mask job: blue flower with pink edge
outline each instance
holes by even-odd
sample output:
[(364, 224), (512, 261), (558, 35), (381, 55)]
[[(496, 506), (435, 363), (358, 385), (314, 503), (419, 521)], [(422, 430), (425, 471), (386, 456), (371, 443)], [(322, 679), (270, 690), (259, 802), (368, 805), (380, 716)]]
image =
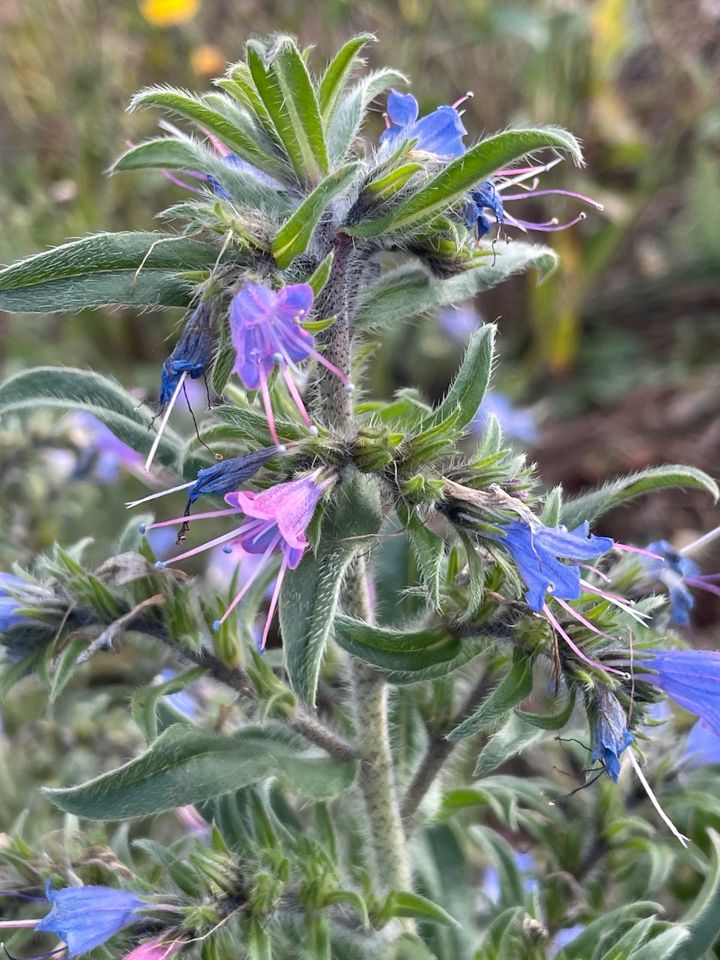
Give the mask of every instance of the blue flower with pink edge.
[(614, 541), (610, 538), (591, 535), (587, 521), (570, 532), (565, 526), (548, 527), (535, 519), (531, 521), (514, 520), (504, 525), (503, 534), (496, 538), (510, 553), (527, 587), (526, 600), (531, 609), (539, 614), (543, 609), (547, 594), (566, 600), (576, 600), (581, 594), (581, 573), (577, 561), (593, 559), (613, 549)]
[(413, 95), (400, 93), (393, 89), (388, 96), (387, 105), (387, 116), (389, 125), (380, 138), (381, 144), (399, 145), (402, 141), (417, 140), (415, 150), (431, 154), (443, 158), (460, 157), (467, 150), (462, 139), (467, 133), (456, 106), (444, 105), (437, 108), (431, 113), (419, 119), (419, 103)]
[(85, 953), (102, 944), (126, 926), (136, 921), (136, 913), (146, 905), (143, 899), (133, 892), (102, 886), (88, 886), (68, 887), (54, 891), (49, 881), (46, 888), (46, 896), (53, 909), (35, 926), (37, 931), (55, 933), (67, 945), (69, 957), (74, 957)]
[[(720, 652), (704, 650), (650, 650), (646, 658), (636, 663), (636, 673), (644, 681), (658, 687), (680, 706), (699, 717), (708, 729), (720, 737)], [(647, 669), (654, 673), (639, 673)]]

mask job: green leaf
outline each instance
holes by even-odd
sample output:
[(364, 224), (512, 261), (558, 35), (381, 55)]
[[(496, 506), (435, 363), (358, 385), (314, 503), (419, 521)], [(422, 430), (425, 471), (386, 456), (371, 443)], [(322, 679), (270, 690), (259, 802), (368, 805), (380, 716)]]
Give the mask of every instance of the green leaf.
[(415, 893), (404, 891), (391, 891), (388, 895), (386, 902), (381, 911), (384, 917), (407, 917), (452, 926), (458, 926), (458, 921), (445, 910), (427, 898)]
[(326, 799), (341, 793), (351, 785), (355, 772), (355, 765), (316, 755), (302, 739), (276, 727), (247, 727), (227, 737), (199, 730), (187, 724), (177, 723), (168, 728), (153, 744), (146, 753), (121, 767), (78, 786), (65, 789), (49, 789), (45, 791), (51, 801), (63, 811), (94, 820), (112, 820), (150, 815), (187, 804), (199, 803), (271, 777), (282, 777), (294, 791), (313, 799)]
[(550, 491), (546, 498), (541, 517), (541, 522), (547, 526), (557, 526), (560, 522), (563, 490), (562, 486), (557, 486)]
[(64, 689), (71, 678), (79, 660), (90, 644), (90, 637), (82, 636), (70, 640), (57, 659), (52, 677), (49, 699), (53, 703)]
[[(143, 455), (148, 453), (154, 436), (150, 428), (151, 418), (148, 412), (137, 407), (137, 400), (112, 381), (93, 372), (71, 368), (39, 367), (16, 374), (0, 386), (0, 414), (16, 413), (44, 407), (49, 407), (65, 411), (83, 411), (93, 414), (113, 432), (116, 437)], [(166, 466), (175, 467), (182, 441), (172, 430), (166, 428), (159, 446), (156, 458)]]
[(418, 426), (418, 434), (439, 426), (454, 417), (458, 433), (473, 419), (484, 396), (490, 379), (493, 359), (493, 350), (496, 328), (495, 324), (485, 324), (472, 335), (460, 368), (441, 404), (424, 418)]
[(178, 235), (149, 232), (121, 232), (96, 234), (27, 258), (0, 270), (0, 309), (9, 311), (48, 312), (116, 304), (150, 306), (187, 306), (193, 287), (180, 277), (179, 273), (212, 267), (217, 261), (220, 248)]
[(405, 672), (424, 671), (427, 667), (448, 661), (456, 657), (461, 647), (461, 640), (438, 628), (400, 629), (382, 628), (340, 615), (335, 621), (336, 641), (351, 654), (384, 670)]
[(557, 713), (548, 715), (532, 713), (519, 710), (515, 711), (516, 715), (526, 722), (544, 730), (555, 730), (562, 729), (568, 722), (574, 708), (575, 702), (575, 692), (572, 688), (566, 700)]
[[(633, 952), (628, 960), (675, 960), (682, 955), (682, 949), (684, 945), (688, 944), (688, 940), (691, 935), (687, 928), (680, 925), (675, 924), (668, 927), (661, 933), (642, 948)], [(702, 953), (693, 952), (688, 955), (687, 960), (701, 960)]]
[(478, 778), (492, 772), (499, 766), (542, 738), (546, 734), (541, 730), (524, 720), (514, 712), (505, 724), (489, 739), (480, 752), (473, 771), (473, 778)]
[(716, 482), (708, 475), (699, 469), (682, 465), (665, 465), (647, 469), (612, 482), (563, 504), (561, 511), (561, 522), (571, 529), (586, 521), (591, 521), (601, 516), (610, 510), (641, 495), (663, 489), (675, 487), (688, 487), (706, 491), (716, 502), (720, 494)]
[(406, 185), (415, 174), (424, 169), (422, 164), (415, 162), (408, 162), (390, 171), (383, 176), (368, 183), (364, 191), (380, 201), (387, 201)]
[(556, 268), (558, 256), (547, 247), (521, 242), (514, 242), (498, 249), (495, 261), (475, 266), (453, 277), (442, 279), (436, 278), (417, 266), (404, 266), (388, 272), (365, 292), (358, 307), (357, 325), (364, 328), (387, 326), (432, 310), (470, 298), (478, 293), (491, 288), (512, 276), (532, 268), (537, 269), (543, 279)]
[(532, 689), (532, 660), (526, 655), (521, 654), (504, 678), (474, 713), (451, 731), (448, 735), (448, 740), (455, 740), (470, 736), (498, 722), (505, 714), (529, 695)]
[(187, 91), (163, 87), (151, 87), (141, 91), (133, 97), (130, 106), (131, 111), (140, 107), (153, 106), (160, 107), (195, 121), (202, 129), (215, 135), (243, 159), (265, 171), (285, 179), (288, 171), (281, 159), (275, 155), (265, 141), (265, 137), (252, 120), (251, 115), (247, 114), (247, 122), (243, 128), (222, 113), (204, 103), (200, 97)]
[(444, 540), (430, 530), (418, 517), (413, 515), (410, 520), (407, 528), (411, 543), (416, 555), (423, 582), (428, 591), (428, 602), (431, 607), (438, 609), (440, 605), (440, 589), (441, 575), (445, 553), (445, 547)]
[(716, 943), (720, 937), (720, 833), (709, 827), (707, 832), (711, 845), (709, 869), (702, 887), (690, 910), (681, 918), (681, 924), (689, 930), (689, 937), (681, 943), (675, 952), (670, 955), (673, 960), (700, 960)]
[(321, 113), (326, 124), (331, 119), (348, 77), (355, 64), (359, 52), (368, 43), (377, 39), (371, 34), (365, 33), (349, 39), (337, 52), (326, 69), (321, 80), (318, 93), (318, 100)]
[(323, 517), (319, 545), (315, 556), (308, 551), (296, 570), (287, 575), (281, 592), (280, 619), (286, 667), (291, 685), (300, 698), (313, 706), (326, 647), (332, 628), (344, 575), (355, 553), (377, 533), (381, 522), (379, 493), (376, 482), (367, 475), (347, 472), (336, 493), (334, 501), (327, 508)]
[(302, 183), (317, 183), (328, 171), (328, 156), (323, 125), (316, 95), (307, 67), (294, 41), (288, 37), (281, 37), (269, 55), (270, 63), (265, 63), (257, 42), (251, 41), (247, 47), (248, 64), (258, 93), (272, 121), (279, 140), (283, 145), (292, 166)]
[(348, 232), (356, 236), (365, 237), (377, 236), (387, 232), (408, 231), (430, 221), (468, 193), (473, 186), (509, 164), (535, 151), (547, 148), (569, 152), (578, 163), (583, 159), (577, 140), (569, 133), (558, 128), (531, 128), (502, 132), (481, 142), (450, 163), (410, 197), (403, 201), (382, 217), (349, 227)]
[[(306, 282), (312, 287), (314, 295), (317, 298), (328, 282), (332, 269), (334, 258), (334, 251), (331, 251), (320, 263)], [(324, 324), (325, 320), (320, 322)]]
[(207, 672), (203, 667), (194, 667), (164, 682), (141, 688), (133, 697), (131, 703), (131, 710), (135, 721), (148, 742), (154, 741), (158, 734), (157, 704), (164, 697), (183, 691), (188, 684), (201, 677)]
[(328, 152), (332, 163), (343, 162), (362, 126), (368, 107), (379, 94), (391, 87), (405, 85), (408, 81), (404, 75), (392, 69), (381, 69), (365, 77), (355, 85), (339, 102), (329, 125), (327, 133)]
[(329, 176), (324, 178), (320, 183), (306, 198), (278, 231), (272, 242), (272, 253), (279, 266), (285, 269), (298, 256), (307, 250), (313, 233), (331, 199), (348, 186), (359, 168), (359, 163), (351, 163), (339, 169)]

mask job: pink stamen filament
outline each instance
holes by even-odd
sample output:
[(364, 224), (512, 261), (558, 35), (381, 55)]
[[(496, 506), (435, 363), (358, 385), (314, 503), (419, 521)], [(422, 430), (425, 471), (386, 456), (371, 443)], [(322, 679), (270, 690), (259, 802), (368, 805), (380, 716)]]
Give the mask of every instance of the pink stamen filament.
[[(509, 175), (512, 177), (507, 182), (503, 184), (503, 188), (513, 186), (526, 180), (531, 176), (540, 174), (548, 171), (561, 162), (563, 158), (559, 157), (554, 160), (544, 165), (531, 167), (519, 168), (519, 171), (512, 169), (497, 171), (494, 176), (502, 176)], [(514, 174), (519, 174), (520, 175), (512, 176)]]
[(582, 212), (570, 221), (561, 224), (553, 220), (541, 223), (515, 219), (506, 214), (506, 220), (513, 225), (525, 230), (548, 232), (556, 232), (568, 229), (581, 222), (587, 219), (586, 213)]
[(551, 597), (575, 619), (587, 628), (596, 634), (605, 638), (616, 643), (616, 638), (609, 634), (601, 630), (594, 625), (564, 600), (558, 597)]
[(623, 552), (628, 552), (640, 554), (651, 558), (663, 561), (666, 559), (662, 556), (646, 549), (631, 545), (615, 542), (614, 549)]
[(280, 446), (280, 441), (277, 432), (273, 410), (266, 377), (264, 372), (261, 367), (259, 372), (260, 378), (261, 393), (267, 422), (271, 437), (275, 445)]
[(151, 524), (146, 527), (147, 530), (179, 524), (183, 524), (191, 520), (214, 519), (212, 518), (224, 517), (244, 512), (238, 508), (228, 508), (187, 516), (161, 521)]
[(41, 918), (36, 919), (31, 919), (8, 921), (0, 921), (0, 929), (9, 929), (34, 928), (39, 923)]
[(152, 445), (144, 466), (145, 472), (149, 471), (157, 451), (164, 431), (167, 425), (169, 418), (184, 385), (188, 373), (184, 372), (180, 375), (178, 383), (164, 411), (160, 425)]
[(604, 208), (603, 204), (587, 196), (577, 192), (560, 189), (542, 189), (520, 194), (502, 194), (502, 202), (519, 200), (550, 195), (558, 195), (570, 197), (587, 203), (601, 212)]
[[(173, 557), (169, 559), (168, 563), (174, 563), (189, 558), (214, 547), (238, 538), (241, 534), (245, 532), (245, 526), (241, 525), (240, 527), (179, 555)], [(159, 569), (164, 568), (167, 564), (161, 560)]]
[(648, 618), (649, 614), (643, 614), (630, 607), (625, 603), (624, 598), (610, 592), (601, 590), (595, 587), (581, 578), (580, 582), (586, 591), (598, 596), (625, 612), (638, 622), (645, 626), (644, 621)]
[(261, 560), (255, 568), (248, 579), (227, 608), (220, 619), (213, 622), (213, 629), (218, 630), (245, 596), (251, 586), (262, 570), (269, 556), (276, 549), (282, 537), (278, 534), (271, 542), (269, 546), (262, 556)]
[(288, 335), (293, 337), (296, 341), (307, 352), (307, 356), (311, 357), (324, 366), (337, 376), (346, 386), (349, 382), (347, 375), (324, 357), (321, 353), (301, 339), (298, 333), (294, 330), (287, 330)]
[(258, 649), (262, 652), (265, 648), (267, 639), (271, 626), (276, 606), (278, 601), (283, 580), (287, 567), (287, 559), (284, 557), (275, 582), (261, 639), (260, 644)]
[(720, 537), (720, 526), (717, 526), (694, 541), (682, 548), (679, 552), (683, 555), (689, 555), (698, 551), (713, 542)]
[(282, 374), (292, 398), (304, 422), (308, 427), (312, 426), (312, 421), (306, 409), (296, 384), (287, 366), (282, 366)]
[(701, 590), (708, 592), (716, 596), (720, 597), (720, 587), (715, 584), (707, 582), (701, 578), (689, 578), (685, 577), (685, 582), (689, 585)]
[(554, 616), (550, 610), (547, 604), (543, 604), (543, 611), (550, 624), (563, 639), (578, 657), (589, 665), (609, 672), (617, 673), (624, 677), (628, 676), (625, 673), (608, 667), (603, 664), (589, 658), (574, 642)]
[(612, 579), (608, 576), (597, 567), (589, 564), (582, 563), (578, 565), (583, 568), (592, 572), (606, 583), (610, 583)]
[(457, 107), (466, 102), (474, 97), (474, 93), (472, 91), (468, 91), (451, 105), (452, 109), (457, 109)]
[(204, 191), (193, 184), (190, 184), (184, 181), (172, 174), (167, 170), (161, 170), (161, 173), (172, 183), (184, 189), (203, 196)]

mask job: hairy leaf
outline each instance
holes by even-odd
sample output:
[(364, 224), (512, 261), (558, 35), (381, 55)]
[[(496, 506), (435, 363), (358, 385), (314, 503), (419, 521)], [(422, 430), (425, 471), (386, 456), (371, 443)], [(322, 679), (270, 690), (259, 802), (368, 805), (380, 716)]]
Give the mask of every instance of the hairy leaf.
[(318, 93), (319, 106), (326, 125), (332, 117), (349, 75), (356, 63), (358, 54), (367, 43), (376, 39), (372, 34), (364, 33), (350, 39), (340, 48), (326, 68), (321, 80)]
[(448, 734), (448, 739), (455, 740), (473, 735), (479, 731), (498, 722), (505, 714), (529, 695), (532, 689), (532, 662), (528, 656), (521, 656), (512, 666), (507, 674), (494, 690), (488, 695), (477, 710)]

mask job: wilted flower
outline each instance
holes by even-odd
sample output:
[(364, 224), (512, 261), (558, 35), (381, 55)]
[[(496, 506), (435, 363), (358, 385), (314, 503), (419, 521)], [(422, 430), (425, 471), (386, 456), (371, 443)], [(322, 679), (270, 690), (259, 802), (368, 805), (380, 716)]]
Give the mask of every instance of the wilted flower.
[[(467, 226), (475, 230), (478, 240), (491, 231), (494, 222), (500, 227), (507, 225), (526, 231), (552, 232), (566, 229), (586, 219), (584, 211), (568, 222), (561, 224), (554, 218), (545, 222), (535, 222), (517, 218), (508, 213), (505, 203), (552, 195), (566, 196), (588, 204), (601, 211), (604, 205), (583, 194), (563, 189), (537, 189), (537, 176), (547, 171), (562, 160), (557, 159), (547, 164), (499, 171), (492, 177), (471, 190), (463, 215)], [(521, 192), (515, 193), (504, 192), (516, 185), (523, 185)], [(530, 178), (534, 179), (529, 188), (525, 188), (524, 182)]]
[(594, 762), (600, 760), (609, 776), (617, 783), (620, 770), (620, 754), (633, 743), (633, 737), (627, 727), (627, 719), (617, 698), (605, 686), (597, 685), (595, 689), (595, 721), (593, 731), (593, 746), (591, 758)]
[(275, 443), (280, 445), (275, 424), (267, 378), (277, 366), (293, 401), (306, 425), (311, 429), (312, 423), (291, 373), (296, 364), (311, 357), (331, 371), (351, 390), (347, 376), (315, 349), (313, 336), (300, 325), (312, 308), (314, 297), (312, 286), (303, 283), (284, 286), (278, 292), (260, 284), (245, 282), (233, 299), (230, 311), (230, 324), (232, 339), (236, 352), (235, 371), (247, 389), (260, 390), (271, 435)]
[(424, 117), (418, 119), (419, 107), (416, 98), (410, 94), (403, 94), (393, 89), (388, 96), (386, 117), (388, 126), (380, 138), (381, 143), (398, 145), (404, 140), (417, 140), (415, 150), (441, 157), (456, 157), (462, 155), (466, 149), (462, 141), (467, 132), (462, 123), (461, 116), (456, 108), (468, 98), (469, 94), (457, 101), (452, 105), (443, 105)]
[(691, 611), (696, 603), (689, 587), (709, 592), (720, 597), (720, 587), (716, 581), (720, 580), (720, 575), (702, 575), (696, 562), (678, 550), (665, 540), (651, 542), (647, 547), (649, 557), (643, 560), (643, 566), (649, 576), (663, 583), (668, 590), (671, 604), (671, 617), (674, 623), (683, 626), (689, 625)]
[(87, 952), (103, 943), (124, 927), (136, 921), (136, 912), (145, 906), (143, 899), (133, 892), (102, 886), (90, 886), (68, 887), (54, 891), (49, 881), (46, 888), (46, 896), (52, 906), (51, 910), (36, 926), (36, 931), (56, 933), (66, 944), (69, 956), (73, 957)]
[(714, 734), (720, 737), (720, 652), (704, 650), (658, 650), (649, 651), (649, 656), (636, 664), (636, 671), (652, 669), (653, 673), (642, 673), (642, 680), (658, 687), (680, 706), (699, 717)]
[[(225, 498), (231, 508), (196, 515), (195, 520), (244, 514), (247, 518), (239, 527), (210, 541), (173, 558), (173, 562), (193, 556), (208, 549), (225, 544), (225, 550), (232, 550), (234, 545), (240, 546), (246, 553), (260, 555), (262, 559), (230, 604), (221, 618), (212, 625), (217, 630), (243, 598), (256, 578), (266, 566), (272, 554), (278, 552), (282, 554), (282, 561), (270, 602), (267, 618), (259, 646), (262, 650), (266, 642), (285, 571), (297, 567), (308, 545), (305, 533), (319, 501), (327, 489), (335, 480), (331, 477), (321, 480), (321, 469), (312, 473), (295, 480), (275, 485), (261, 492), (241, 491), (227, 494)], [(152, 527), (160, 527), (185, 522), (185, 517), (156, 523)], [(156, 565), (160, 570), (167, 565), (160, 561)]]

